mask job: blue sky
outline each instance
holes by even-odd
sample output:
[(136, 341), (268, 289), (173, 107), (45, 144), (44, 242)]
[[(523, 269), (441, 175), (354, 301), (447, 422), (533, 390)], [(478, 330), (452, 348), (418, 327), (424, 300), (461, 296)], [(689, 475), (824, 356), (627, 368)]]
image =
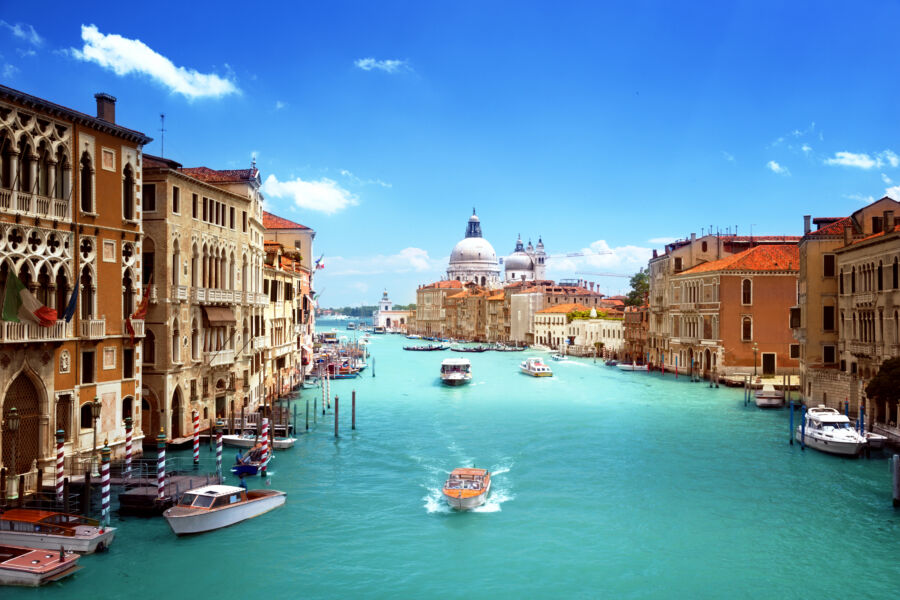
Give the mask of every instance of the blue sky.
[[(39, 19), (26, 3), (5, 5), (0, 24), (0, 82), (87, 113), (94, 110), (93, 93), (103, 90), (118, 97), (117, 122), (157, 138), (144, 151), (159, 155), (159, 113), (166, 113), (165, 155), (188, 166), (245, 167), (254, 155), (266, 181), (267, 209), (316, 229), (316, 253), (325, 252), (326, 269), (317, 273), (322, 306), (374, 303), (385, 287), (397, 302), (413, 301), (416, 284), (438, 279), (474, 205), (481, 217), (485, 236), (501, 255), (512, 251), (516, 236), (543, 238), (549, 254), (612, 249), (612, 254), (551, 261), (551, 277), (574, 277), (577, 271), (632, 273), (666, 240), (716, 228), (763, 234), (801, 234), (803, 214), (842, 216), (900, 185), (897, 58), (891, 44), (900, 15), (900, 3), (772, 2), (739, 3), (488, 3), (340, 2), (202, 3), (106, 4), (96, 13), (79, 3), (42, 3)], [(611, 294), (624, 288), (628, 279), (589, 276)]]

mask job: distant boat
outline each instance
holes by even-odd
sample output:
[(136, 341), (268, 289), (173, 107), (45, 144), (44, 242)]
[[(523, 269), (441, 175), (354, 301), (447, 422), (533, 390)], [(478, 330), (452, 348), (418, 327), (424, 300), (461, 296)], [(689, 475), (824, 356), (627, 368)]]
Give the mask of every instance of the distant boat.
[[(252, 448), (260, 441), (255, 431), (247, 430), (242, 434), (222, 435), (223, 445), (232, 447), (247, 448)], [(296, 440), (290, 436), (286, 438), (276, 438), (269, 443), (276, 449), (287, 449), (293, 446)]]
[(11, 545), (0, 545), (0, 585), (37, 587), (41, 585), (59, 580), (74, 573), (81, 568), (77, 564), (80, 555), (59, 548), (55, 550), (38, 549)]
[(532, 357), (523, 361), (520, 365), (521, 372), (536, 377), (548, 377), (553, 375), (552, 369), (545, 365), (540, 357)]
[(617, 367), (621, 370), (626, 371), (647, 371), (649, 367), (645, 364), (627, 363), (620, 362), (615, 365)]
[(108, 527), (101, 527), (98, 521), (77, 515), (50, 511), (17, 508), (5, 511), (0, 516), (0, 544), (16, 545), (49, 550), (64, 550), (87, 554), (102, 551), (108, 548), (115, 536), (116, 528)]
[(484, 504), (491, 488), (491, 473), (485, 469), (469, 468), (457, 468), (452, 471), (442, 490), (443, 495), (451, 507), (460, 510), (467, 510), (479, 507)]
[(351, 321), (347, 323), (346, 328), (348, 330), (356, 330), (356, 323), (352, 321)]
[(440, 377), (443, 384), (451, 386), (459, 386), (470, 382), (472, 378), (471, 369), (471, 364), (468, 359), (456, 358), (450, 358), (444, 360), (441, 365)]
[(763, 385), (762, 389), (755, 391), (755, 401), (758, 408), (782, 408), (784, 401), (784, 392), (775, 389), (774, 385), (768, 383)]
[(166, 510), (163, 514), (171, 529), (178, 535), (201, 533), (229, 526), (260, 515), (284, 504), (287, 493), (270, 489), (249, 490), (239, 487), (223, 485), (209, 485), (184, 492), (177, 505)]
[(616, 366), (620, 363), (616, 360), (612, 359), (609, 359), (604, 362), (605, 366)]
[(569, 359), (568, 358), (565, 354), (556, 353), (551, 355), (551, 359), (557, 361), (566, 361)]
[(374, 326), (373, 331), (374, 334), (384, 334), (387, 332), (386, 331), (385, 327), (381, 326)]

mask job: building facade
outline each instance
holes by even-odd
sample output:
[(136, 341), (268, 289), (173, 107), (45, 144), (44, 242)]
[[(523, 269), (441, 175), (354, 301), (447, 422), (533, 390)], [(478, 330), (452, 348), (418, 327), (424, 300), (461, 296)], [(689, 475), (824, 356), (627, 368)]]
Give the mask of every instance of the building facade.
[(454, 280), (439, 281), (431, 284), (419, 286), (416, 292), (416, 333), (428, 337), (443, 336), (446, 318), (446, 297), (458, 293), (462, 290), (463, 285), (460, 281)]

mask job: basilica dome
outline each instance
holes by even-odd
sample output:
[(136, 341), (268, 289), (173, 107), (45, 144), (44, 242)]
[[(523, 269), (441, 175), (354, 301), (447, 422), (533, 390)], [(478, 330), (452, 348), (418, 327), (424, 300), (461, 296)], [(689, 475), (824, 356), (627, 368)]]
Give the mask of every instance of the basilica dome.
[(516, 244), (514, 252), (510, 256), (505, 259), (505, 271), (511, 272), (532, 271), (534, 263), (532, 259), (525, 251), (520, 236)]
[(473, 238), (465, 238), (456, 244), (450, 256), (450, 264), (465, 262), (478, 262), (487, 261), (493, 264), (497, 264), (497, 257), (494, 249), (490, 243), (483, 238), (471, 237)]
[(499, 264), (496, 253), (492, 245), (482, 237), (480, 220), (474, 212), (468, 221), (465, 237), (455, 245), (451, 253), (447, 271), (448, 279), (454, 279), (465, 282), (474, 282), (480, 285), (491, 287), (499, 284), (500, 273)]

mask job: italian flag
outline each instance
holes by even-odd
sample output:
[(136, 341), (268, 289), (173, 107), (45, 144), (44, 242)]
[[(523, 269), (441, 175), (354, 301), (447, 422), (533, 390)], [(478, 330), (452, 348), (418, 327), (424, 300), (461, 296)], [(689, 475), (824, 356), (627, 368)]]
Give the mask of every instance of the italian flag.
[(57, 311), (43, 305), (28, 291), (23, 283), (18, 278), (14, 272), (10, 271), (7, 278), (1, 317), (4, 321), (20, 322), (24, 320), (33, 322), (45, 327), (51, 327), (57, 320)]

